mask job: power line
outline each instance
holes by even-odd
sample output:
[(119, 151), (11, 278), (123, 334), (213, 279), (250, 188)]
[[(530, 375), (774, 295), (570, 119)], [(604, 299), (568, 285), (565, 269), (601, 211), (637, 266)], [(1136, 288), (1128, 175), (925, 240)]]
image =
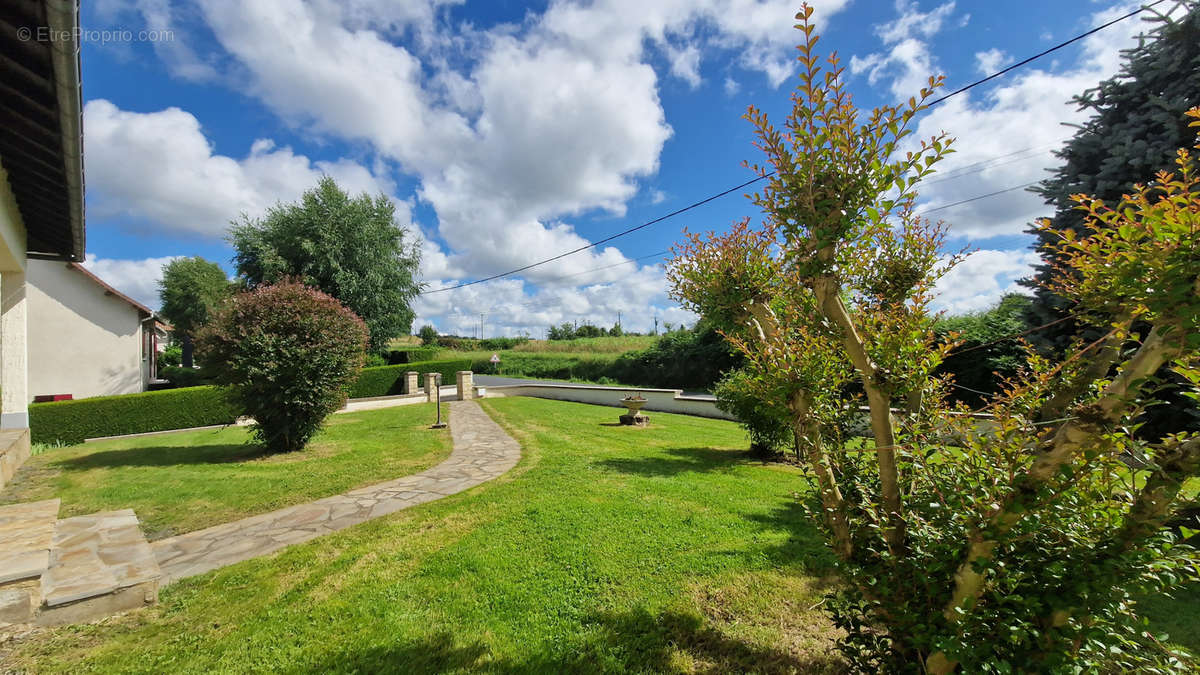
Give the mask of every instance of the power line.
[(987, 198), (1029, 187), (1040, 182), (1040, 179), (1023, 184), (962, 200), (923, 211), (916, 215), (920, 216), (976, 201)]
[(586, 274), (631, 264), (646, 259), (661, 256), (671, 252), (668, 250), (645, 255), (618, 263), (591, 269), (585, 270), (562, 276), (544, 280), (540, 283), (548, 283), (560, 281)]
[(948, 99), (1005, 74), (1087, 37), (1113, 25), (1136, 15), (1166, 1), (1167, 0), (1156, 0), (1151, 3), (1094, 28), (1090, 30), (1007, 67), (982, 79), (960, 88), (927, 104), (931, 107)]
[[(541, 283), (550, 283), (565, 280), (587, 274), (633, 264), (646, 259), (662, 256), (668, 254), (670, 250), (665, 250), (641, 256), (621, 262), (595, 268), (584, 270), (570, 274), (545, 280)], [(535, 310), (539, 308), (559, 308), (548, 300), (538, 301), (531, 301), (526, 302), (511, 306)], [(460, 311), (453, 314), (442, 315), (448, 318), (458, 318), (473, 317), (477, 313)]]
[[(670, 250), (665, 250), (624, 261), (596, 268), (592, 268), (545, 280), (541, 283), (550, 283), (565, 280), (586, 274), (632, 264), (642, 260), (668, 254)], [(916, 215), (920, 216), (972, 202), (1018, 190), (1037, 184), (1040, 181), (1032, 181), (1023, 184), (976, 196), (926, 210)], [(459, 285), (428, 291), (422, 295), (464, 287), (481, 283), (505, 276), (505, 273)], [(557, 256), (560, 258), (570, 254), (570, 252)], [(538, 265), (536, 263), (523, 269)], [(522, 303), (527, 306), (533, 303)], [(620, 235), (614, 235), (610, 239)], [(602, 243), (608, 239), (596, 243)]]
[(598, 246), (623, 236), (650, 226), (707, 203), (748, 186), (764, 178), (758, 177), (696, 202), (672, 212), (592, 243), (522, 267), (481, 279), (452, 286), (424, 292), (423, 295), (452, 290), (486, 282), (521, 272)]
[[(658, 223), (698, 207), (773, 176), (776, 172), (772, 171), (733, 187), (631, 228), (618, 232), (603, 239), (521, 267), (480, 279), (447, 287), (426, 291), (420, 294), (425, 295), (454, 290), (513, 275), (595, 247)], [(925, 104), (927, 109), (955, 96), (1003, 75), (1149, 9), (1166, 0), (1156, 0), (1150, 3), (1036, 54)], [(1038, 181), (1033, 182), (932, 209), (924, 213), (929, 213), (1033, 185)]]
[[(950, 172), (933, 180), (921, 180), (921, 186), (929, 186), (953, 180), (995, 168), (1033, 159), (1040, 158), (1044, 151), (1051, 148), (1057, 144), (1051, 144), (1037, 148), (1032, 148), (980, 161)], [(1028, 152), (1035, 149), (1039, 151), (1024, 156), (1016, 157), (1003, 162), (997, 162), (997, 160)]]

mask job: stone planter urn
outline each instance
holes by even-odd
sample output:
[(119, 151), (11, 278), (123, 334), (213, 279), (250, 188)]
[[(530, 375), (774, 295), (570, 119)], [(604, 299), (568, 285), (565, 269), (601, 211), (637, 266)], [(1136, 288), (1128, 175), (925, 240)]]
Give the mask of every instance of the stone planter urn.
[(640, 409), (646, 404), (647, 400), (643, 397), (639, 395), (628, 395), (621, 400), (621, 404), (627, 408), (627, 414), (619, 416), (619, 420), (622, 425), (644, 426), (649, 422), (649, 417), (641, 414)]

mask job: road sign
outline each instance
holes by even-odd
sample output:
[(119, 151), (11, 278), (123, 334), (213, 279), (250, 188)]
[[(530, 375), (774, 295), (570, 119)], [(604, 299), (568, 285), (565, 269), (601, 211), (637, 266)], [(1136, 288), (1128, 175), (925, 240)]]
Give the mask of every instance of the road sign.
[(500, 358), (498, 354), (495, 353), (491, 356), (490, 361), (492, 364), (496, 364), (500, 362)]

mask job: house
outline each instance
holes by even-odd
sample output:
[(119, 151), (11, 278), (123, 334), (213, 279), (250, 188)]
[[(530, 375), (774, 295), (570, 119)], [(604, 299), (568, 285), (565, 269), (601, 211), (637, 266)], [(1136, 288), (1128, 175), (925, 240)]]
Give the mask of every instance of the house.
[(157, 372), (159, 332), (167, 328), (150, 309), (118, 291), (78, 263), (46, 260), (29, 260), (26, 271), (28, 328), (28, 388), (34, 401), (57, 395), (70, 395), (74, 398), (144, 392)]
[[(32, 399), (27, 368), (29, 354), (27, 269), (31, 258), (69, 262), (82, 261), (84, 246), (82, 131), (77, 2), (56, 0), (26, 0), (5, 3), (0, 29), (0, 429), (0, 456), (12, 444), (28, 446), (28, 406)], [(14, 29), (18, 26), (44, 26), (59, 39), (42, 41)]]

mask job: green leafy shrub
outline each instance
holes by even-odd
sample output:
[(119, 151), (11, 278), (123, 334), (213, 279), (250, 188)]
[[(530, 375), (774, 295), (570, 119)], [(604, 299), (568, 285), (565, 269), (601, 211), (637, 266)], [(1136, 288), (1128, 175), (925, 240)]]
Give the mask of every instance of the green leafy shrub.
[(604, 376), (611, 376), (610, 372), (613, 362), (612, 358), (582, 358), (574, 356), (546, 353), (510, 353), (503, 356), (500, 364), (492, 364), (488, 358), (481, 358), (474, 361), (470, 369), (479, 374), (499, 374), (519, 377), (569, 380), (573, 379), (595, 381)]
[(523, 337), (498, 337), (496, 338), (486, 338), (478, 342), (478, 348), (485, 350), (495, 351), (512, 349), (517, 346), (529, 342), (529, 338)]
[(753, 454), (765, 457), (776, 455), (786, 448), (795, 446), (794, 435), (787, 419), (787, 411), (759, 398), (750, 386), (747, 373), (732, 371), (718, 382), (713, 392), (717, 399), (716, 407), (735, 416), (741, 426), (747, 430), (751, 442), (750, 449)]
[(419, 386), (424, 387), (425, 372), (437, 372), (441, 374), (443, 384), (449, 385), (456, 382), (456, 372), (472, 369), (472, 361), (464, 359), (457, 360), (429, 361), (390, 366), (363, 368), (350, 390), (350, 398), (362, 398), (397, 395), (403, 394), (405, 375), (409, 370), (419, 372)]
[(88, 438), (159, 431), (233, 423), (238, 415), (236, 409), (216, 387), (204, 386), (66, 401), (31, 404), (29, 411), (32, 442), (46, 444), (77, 444)]
[(214, 365), (216, 383), (224, 386), (237, 408), (255, 419), (254, 436), (269, 452), (299, 451), (320, 428), (325, 418), (343, 405), (363, 363), (369, 333), (363, 321), (333, 297), (298, 283), (287, 282), (261, 287), (235, 296), (198, 335), (197, 344), (206, 364)]
[(438, 332), (432, 325), (426, 324), (418, 331), (417, 335), (424, 346), (436, 346), (438, 342)]
[(750, 449), (755, 455), (769, 456), (778, 454), (788, 447), (794, 447), (794, 436), (786, 417), (786, 410), (778, 410), (766, 405), (746, 386), (747, 374), (735, 370), (718, 382), (713, 392), (716, 398), (716, 407), (736, 417), (740, 424), (748, 433), (751, 443)]
[(608, 374), (620, 382), (655, 387), (706, 390), (715, 386), (724, 373), (734, 370), (743, 363), (742, 356), (707, 322), (701, 321), (692, 329), (673, 332), (663, 336), (649, 348), (621, 355), (613, 364)]
[(473, 338), (466, 338), (454, 336), (439, 336), (437, 340), (437, 345), (446, 349), (458, 351), (470, 351), (477, 350), (479, 341)]
[[(645, 349), (616, 354), (596, 350), (593, 357), (550, 350), (524, 350), (505, 353), (498, 365), (485, 358), (475, 360), (471, 368), (475, 373), (551, 379), (598, 381), (605, 380), (626, 385), (686, 389), (711, 389), (725, 372), (737, 369), (742, 357), (710, 326), (701, 321), (694, 329), (674, 332), (663, 336)], [(538, 344), (567, 345), (577, 341), (585, 347), (594, 347), (595, 338)], [(634, 338), (628, 338), (628, 344), (637, 344)]]
[[(667, 269), (675, 298), (716, 323), (742, 353), (757, 397), (773, 406), (786, 406), (814, 488), (806, 494), (809, 516), (823, 531), (843, 579), (829, 607), (846, 636), (838, 642), (857, 670), (868, 672), (955, 673), (1196, 672), (1139, 621), (1132, 597), (1169, 591), (1197, 579), (1200, 555), (1169, 531), (1185, 482), (1200, 472), (1200, 435), (1179, 432), (1152, 443), (1133, 437), (1134, 417), (1154, 398), (1153, 375), (1164, 365), (1179, 375), (1191, 397), (1200, 396), (1200, 228), (1200, 161), (1184, 148), (1177, 153), (1175, 174), (1164, 173), (1115, 202), (1074, 196), (1091, 235), (1064, 234), (1056, 243), (1057, 270), (1047, 289), (1076, 307), (1075, 318), (1099, 332), (1099, 340), (1076, 340), (1061, 363), (1031, 354), (1026, 369), (990, 402), (986, 433), (949, 405), (938, 365), (953, 347), (935, 334), (931, 303), (939, 279), (962, 257), (942, 254), (947, 226), (918, 217), (916, 187), (948, 150), (947, 135), (905, 140), (942, 81), (937, 77), (906, 103), (863, 112), (854, 107), (837, 57), (817, 55), (811, 6), (800, 13), (800, 84), (780, 128), (755, 106), (747, 110), (766, 160), (750, 166), (765, 181), (750, 199), (764, 212), (761, 225), (744, 218), (725, 233), (690, 234)], [(866, 402), (873, 447), (846, 441), (848, 422)], [(1200, 106), (1188, 112), (1200, 128)]]
[(159, 377), (169, 381), (174, 388), (185, 387), (192, 387), (211, 384), (212, 380), (208, 373), (201, 369), (189, 368), (177, 366), (168, 366), (159, 368)]
[(182, 351), (182, 345), (178, 344), (171, 344), (158, 354), (157, 362), (160, 367), (171, 366), (176, 367), (181, 365)]

